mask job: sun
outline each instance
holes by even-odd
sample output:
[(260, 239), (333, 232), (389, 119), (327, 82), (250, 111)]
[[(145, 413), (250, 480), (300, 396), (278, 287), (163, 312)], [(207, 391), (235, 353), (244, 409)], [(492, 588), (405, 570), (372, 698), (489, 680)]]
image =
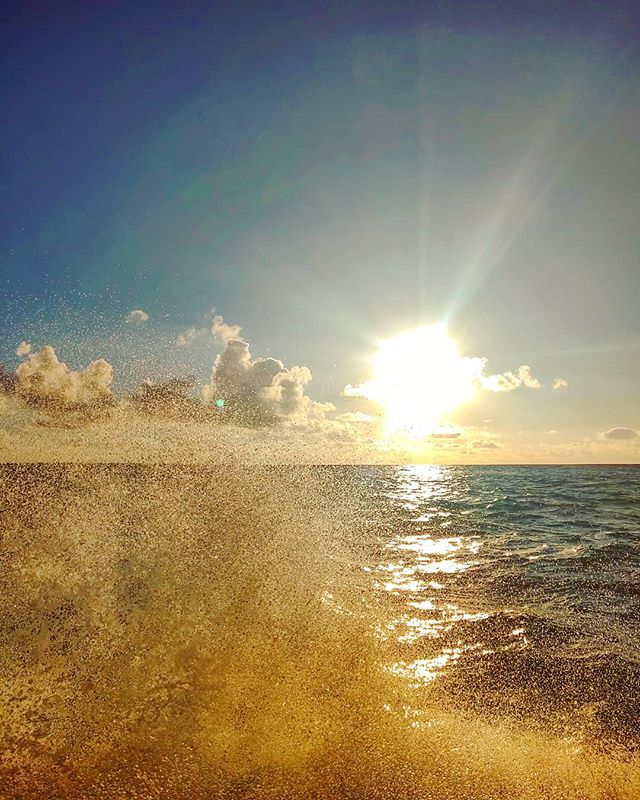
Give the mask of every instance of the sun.
[(375, 376), (373, 383), (376, 397), (383, 407), (385, 419), (385, 431), (387, 435), (399, 434), (419, 439), (429, 435), (445, 420), (446, 415), (472, 397), (474, 388), (473, 379), (474, 370), (472, 360), (460, 356), (456, 344), (448, 336), (443, 324), (411, 330), (382, 343), (373, 361)]

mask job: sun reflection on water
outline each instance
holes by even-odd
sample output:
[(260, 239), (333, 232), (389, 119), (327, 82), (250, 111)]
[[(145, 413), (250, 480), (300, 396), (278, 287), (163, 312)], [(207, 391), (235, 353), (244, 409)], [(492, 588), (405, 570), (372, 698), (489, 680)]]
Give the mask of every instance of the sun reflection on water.
[[(417, 465), (401, 469), (399, 484), (386, 495), (407, 522), (384, 545), (390, 557), (367, 569), (374, 578), (373, 589), (390, 601), (388, 622), (378, 629), (379, 636), (387, 641), (394, 641), (401, 646), (420, 646), (424, 651), (427, 641), (433, 653), (421, 654), (420, 658), (397, 660), (388, 667), (391, 671), (421, 685), (431, 681), (454, 664), (466, 652), (472, 650), (490, 652), (483, 643), (474, 641), (451, 641), (451, 633), (456, 623), (482, 621), (491, 615), (485, 611), (465, 608), (452, 599), (450, 582), (479, 563), (477, 557), (482, 546), (480, 535), (463, 535), (449, 528), (454, 521), (452, 512), (443, 507), (454, 499), (456, 491), (452, 470), (444, 467)], [(435, 574), (442, 577), (440, 581), (424, 579)]]
[(417, 682), (415, 685), (419, 685), (433, 681), (443, 669), (460, 658), (466, 648), (459, 647), (457, 648), (444, 648), (440, 654), (434, 657), (427, 659), (417, 659), (411, 663), (401, 662), (395, 663), (391, 668), (392, 672)]

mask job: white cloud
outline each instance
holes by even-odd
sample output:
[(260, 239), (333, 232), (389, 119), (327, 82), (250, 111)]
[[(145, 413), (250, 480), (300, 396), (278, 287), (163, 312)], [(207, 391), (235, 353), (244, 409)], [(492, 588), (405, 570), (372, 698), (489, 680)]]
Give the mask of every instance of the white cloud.
[(640, 435), (637, 431), (631, 428), (623, 427), (615, 427), (606, 431), (601, 434), (602, 438), (610, 440), (622, 441), (629, 440), (633, 440), (639, 437)]
[(239, 337), (240, 326), (227, 324), (221, 316), (216, 316), (212, 324), (212, 332), (225, 342), (225, 348), (215, 359), (209, 383), (204, 386), (203, 395), (207, 402), (219, 398), (225, 399), (225, 414), (227, 419), (246, 425), (263, 425), (285, 420), (300, 423), (308, 423), (323, 420), (326, 412), (334, 409), (333, 404), (313, 402), (304, 392), (312, 377), (310, 370), (304, 366), (285, 367), (280, 360), (272, 358), (252, 358), (249, 343)]
[(555, 390), (563, 389), (568, 387), (568, 381), (563, 378), (557, 378), (553, 380), (552, 389)]
[(215, 315), (207, 326), (201, 327), (192, 326), (179, 334), (175, 342), (175, 347), (182, 348), (189, 346), (195, 340), (208, 333), (217, 338), (220, 342), (225, 343), (230, 340), (240, 338), (241, 330), (241, 326), (237, 325), (228, 324), (221, 315)]
[(528, 388), (537, 389), (541, 388), (541, 384), (539, 380), (532, 375), (531, 368), (527, 365), (522, 365), (518, 370), (518, 376), (521, 380), (524, 385)]
[(53, 347), (46, 345), (39, 352), (32, 353), (17, 367), (15, 375), (15, 393), (29, 405), (55, 411), (103, 406), (111, 404), (113, 400), (111, 391), (112, 373), (112, 366), (103, 359), (98, 359), (80, 371), (73, 371), (63, 362), (59, 361)]
[(213, 317), (210, 330), (212, 334), (224, 342), (227, 342), (233, 339), (239, 339), (242, 328), (238, 325), (228, 324), (220, 314)]
[(128, 313), (126, 321), (139, 324), (145, 322), (149, 320), (149, 315), (144, 310), (140, 309), (133, 309)]
[(379, 391), (375, 381), (366, 381), (355, 385), (349, 384), (345, 386), (341, 394), (346, 397), (360, 398), (364, 398), (375, 401), (379, 400)]
[[(533, 389), (537, 389), (541, 388), (541, 384), (539, 380), (532, 375), (531, 368), (527, 365), (521, 365), (515, 373), (510, 371), (500, 374), (485, 376), (482, 371), (479, 375), (479, 381), (484, 388), (494, 392), (505, 392), (512, 391), (522, 386)], [(485, 359), (481, 360), (486, 363)]]
[(176, 340), (175, 346), (180, 348), (188, 346), (192, 342), (203, 333), (207, 330), (203, 328), (199, 329), (193, 326), (180, 334)]
[(23, 340), (16, 349), (16, 354), (19, 358), (30, 353), (31, 349), (31, 344)]

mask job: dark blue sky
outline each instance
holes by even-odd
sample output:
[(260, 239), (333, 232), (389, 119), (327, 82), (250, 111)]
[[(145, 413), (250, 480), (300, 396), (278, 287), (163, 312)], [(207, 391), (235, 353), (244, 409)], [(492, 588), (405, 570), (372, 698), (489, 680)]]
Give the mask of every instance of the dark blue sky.
[[(316, 394), (329, 397), (347, 382), (365, 377), (363, 363), (376, 339), (408, 325), (446, 317), (469, 354), (488, 356), (499, 370), (527, 360), (587, 383), (594, 370), (624, 395), (624, 364), (638, 343), (637, 122), (633, 111), (638, 101), (637, 21), (631, 3), (155, 3), (25, 3), (4, 5), (2, 30), (2, 241), (0, 247), (2, 360), (11, 366), (17, 341), (53, 342), (70, 361), (106, 356), (122, 377), (170, 369), (205, 374), (212, 364), (210, 344), (177, 354), (171, 347), (179, 330), (202, 321), (212, 306), (245, 328), (256, 352), (311, 366)], [(122, 320), (134, 306), (150, 313), (150, 324), (134, 329)]]

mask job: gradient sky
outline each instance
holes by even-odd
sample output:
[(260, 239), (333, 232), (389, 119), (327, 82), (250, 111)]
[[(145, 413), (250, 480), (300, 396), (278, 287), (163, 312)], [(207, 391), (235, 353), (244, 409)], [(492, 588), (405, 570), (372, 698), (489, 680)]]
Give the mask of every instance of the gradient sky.
[[(390, 3), (66, 3), (25, 2), (3, 6), (2, 47), (0, 362), (14, 369), (16, 344), (25, 339), (37, 347), (50, 343), (74, 367), (101, 356), (111, 362), (123, 391), (142, 377), (192, 372), (206, 381), (216, 349), (203, 337), (187, 348), (175, 348), (176, 337), (188, 327), (204, 325), (212, 307), (242, 328), (255, 353), (310, 367), (314, 377), (308, 391), (316, 400), (338, 403), (343, 386), (370, 378), (369, 358), (380, 340), (409, 327), (446, 320), (463, 353), (487, 358), (491, 373), (529, 364), (544, 389), (487, 396), (459, 413), (457, 424), (489, 428), (517, 454), (519, 437), (547, 452), (587, 442), (595, 460), (608, 460), (603, 431), (617, 427), (640, 429), (640, 81), (638, 17), (632, 3)], [(151, 318), (138, 326), (124, 321), (131, 308), (144, 309)], [(637, 460), (637, 441), (628, 444), (619, 459)], [(560, 392), (548, 388), (559, 375), (570, 384)]]

